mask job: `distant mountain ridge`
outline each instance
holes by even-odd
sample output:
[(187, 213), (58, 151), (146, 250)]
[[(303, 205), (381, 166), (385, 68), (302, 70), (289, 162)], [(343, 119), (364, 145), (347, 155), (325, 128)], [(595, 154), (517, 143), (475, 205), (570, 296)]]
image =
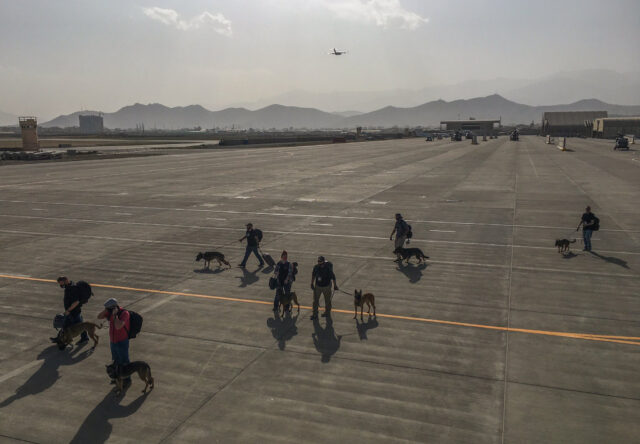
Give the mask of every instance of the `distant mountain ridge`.
[[(496, 94), (488, 96), (448, 102), (443, 100), (438, 100), (407, 108), (389, 106), (367, 113), (358, 114), (352, 111), (347, 114), (330, 113), (312, 108), (294, 107), (274, 104), (254, 111), (243, 108), (229, 108), (218, 111), (210, 111), (199, 105), (171, 108), (157, 103), (144, 105), (138, 103), (124, 107), (113, 113), (103, 113), (105, 127), (113, 129), (117, 128), (128, 129), (141, 125), (148, 129), (174, 129), (199, 127), (206, 128), (250, 128), (261, 129), (306, 128), (311, 129), (334, 128), (352, 128), (356, 126), (429, 126), (438, 125), (441, 120), (476, 118), (501, 118), (504, 124), (527, 124), (533, 121), (539, 123), (543, 112), (548, 111), (576, 111), (605, 110), (611, 115), (640, 115), (640, 106), (613, 105), (594, 99), (581, 100), (570, 104), (547, 106), (532, 106), (516, 103)], [(83, 111), (58, 117), (40, 126), (47, 127), (71, 127), (78, 126), (78, 114), (96, 114), (96, 111)]]
[(0, 111), (0, 126), (18, 125), (18, 117), (12, 114)]

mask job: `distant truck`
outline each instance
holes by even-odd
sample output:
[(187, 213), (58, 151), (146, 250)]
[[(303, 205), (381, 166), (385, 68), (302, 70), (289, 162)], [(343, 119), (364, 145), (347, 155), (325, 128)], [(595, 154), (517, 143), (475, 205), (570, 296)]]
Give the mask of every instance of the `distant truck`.
[(516, 130), (514, 130), (510, 135), (510, 140), (513, 141), (518, 141), (519, 139), (519, 132)]
[(461, 141), (462, 139), (462, 135), (458, 130), (451, 135), (451, 141)]
[(473, 139), (473, 133), (469, 131), (468, 130), (465, 134), (465, 138), (468, 139)]
[(426, 137), (425, 141), (429, 142), (432, 141), (433, 141), (433, 136), (431, 135), (426, 135)]
[(614, 150), (628, 150), (629, 148), (629, 139), (621, 135), (617, 135), (614, 147)]

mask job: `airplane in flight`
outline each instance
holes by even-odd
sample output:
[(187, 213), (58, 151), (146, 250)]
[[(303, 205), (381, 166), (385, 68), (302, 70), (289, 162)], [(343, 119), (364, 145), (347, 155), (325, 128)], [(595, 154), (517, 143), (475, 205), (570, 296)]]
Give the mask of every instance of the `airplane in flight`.
[(347, 53), (347, 51), (340, 51), (333, 48), (333, 50), (327, 54), (332, 55), (334, 55), (339, 56)]

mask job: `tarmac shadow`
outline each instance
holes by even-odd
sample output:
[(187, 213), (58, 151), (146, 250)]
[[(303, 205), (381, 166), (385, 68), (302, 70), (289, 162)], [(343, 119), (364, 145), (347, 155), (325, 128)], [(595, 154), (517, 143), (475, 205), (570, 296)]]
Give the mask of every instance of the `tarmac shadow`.
[(292, 317), (290, 313), (286, 313), (284, 317), (280, 317), (278, 312), (274, 312), (274, 317), (267, 319), (267, 325), (271, 330), (272, 335), (278, 342), (278, 346), (280, 350), (284, 350), (286, 346), (286, 342), (290, 340), (299, 333), (296, 325), (299, 315), (299, 313)]
[(567, 253), (563, 253), (563, 259), (570, 259), (578, 256), (574, 253), (570, 251)]
[(30, 395), (35, 395), (44, 391), (53, 386), (60, 376), (58, 370), (59, 366), (72, 365), (80, 362), (92, 354), (93, 349), (87, 349), (80, 353), (80, 348), (74, 347), (69, 353), (65, 350), (59, 350), (57, 346), (53, 345), (45, 349), (38, 355), (37, 359), (43, 361), (42, 364), (23, 385), (17, 388), (15, 394), (6, 399), (0, 403), (0, 408), (4, 408), (15, 401)]
[(366, 323), (362, 322), (359, 322), (356, 317), (356, 326), (360, 340), (368, 340), (367, 334), (368, 330), (374, 329), (374, 328), (378, 327), (378, 321), (376, 317), (369, 315)]
[(146, 399), (150, 392), (141, 395), (136, 399), (127, 405), (120, 405), (122, 397), (116, 397), (113, 390), (110, 390), (105, 396), (103, 400), (90, 412), (70, 442), (71, 444), (98, 443), (103, 443), (107, 441), (111, 434), (113, 427), (109, 420), (115, 418), (121, 418), (130, 416), (137, 411)]
[(609, 263), (611, 263), (622, 267), (626, 269), (630, 269), (631, 268), (627, 265), (627, 261), (614, 257), (608, 256), (604, 256), (592, 251), (590, 251), (591, 254)]
[(207, 274), (217, 274), (221, 273), (227, 269), (228, 268), (217, 267), (219, 268), (213, 269), (208, 268), (198, 269), (193, 269), (194, 273)]
[(417, 283), (422, 277), (422, 271), (427, 268), (427, 264), (424, 262), (416, 265), (411, 263), (407, 264), (403, 264), (403, 262), (399, 262), (397, 268), (397, 270), (401, 271), (408, 278), (410, 283)]
[(331, 317), (330, 316), (326, 318), (326, 323), (325, 328), (322, 328), (318, 319), (314, 319), (313, 323), (314, 331), (312, 335), (313, 342), (316, 349), (321, 355), (321, 360), (324, 364), (330, 362), (332, 356), (336, 353), (340, 346), (342, 335), (336, 335)]
[(261, 268), (257, 268), (254, 272), (250, 272), (245, 268), (241, 268), (243, 275), (242, 277), (237, 277), (241, 280), (240, 287), (243, 288), (248, 286), (251, 285), (259, 280), (259, 278), (257, 274), (260, 269)]
[(263, 274), (269, 274), (273, 272), (275, 267), (271, 266), (265, 267), (262, 271)]

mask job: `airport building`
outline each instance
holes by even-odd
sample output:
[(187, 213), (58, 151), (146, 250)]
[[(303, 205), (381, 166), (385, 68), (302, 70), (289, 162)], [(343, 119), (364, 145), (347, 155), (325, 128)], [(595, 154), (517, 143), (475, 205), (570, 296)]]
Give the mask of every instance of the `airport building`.
[(442, 130), (442, 125), (446, 125), (446, 130), (465, 132), (469, 131), (476, 135), (492, 135), (494, 131), (494, 127), (497, 123), (498, 127), (502, 120), (480, 120), (471, 119), (467, 120), (455, 120), (441, 121), (440, 124)]
[(572, 137), (580, 136), (585, 137), (591, 137), (592, 133), (592, 128), (595, 120), (599, 118), (606, 118), (608, 115), (607, 111), (567, 111), (563, 112), (544, 112), (542, 118), (541, 135), (561, 136)]
[(19, 117), (19, 123), (21, 128), (22, 138), (22, 146), (23, 150), (39, 150), (39, 144), (37, 130), (37, 118), (33, 116), (27, 116), (23, 117)]
[(592, 134), (593, 137), (602, 138), (615, 138), (618, 134), (627, 135), (633, 135), (640, 136), (640, 117), (617, 117), (615, 118), (601, 118), (595, 119), (593, 123)]
[(103, 117), (100, 115), (79, 115), (79, 126), (82, 133), (92, 134), (105, 132), (104, 131)]

